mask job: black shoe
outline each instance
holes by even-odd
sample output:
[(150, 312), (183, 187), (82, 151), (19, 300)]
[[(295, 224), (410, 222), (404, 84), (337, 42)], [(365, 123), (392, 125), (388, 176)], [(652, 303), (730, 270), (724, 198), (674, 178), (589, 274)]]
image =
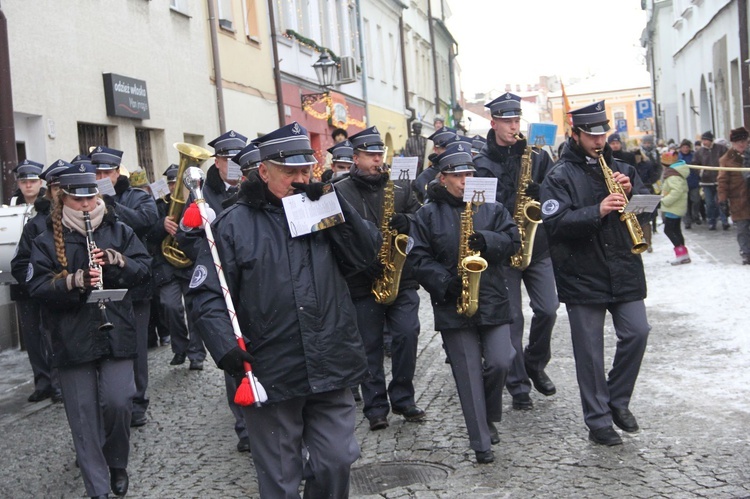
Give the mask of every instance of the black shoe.
[(112, 492), (117, 496), (123, 496), (127, 493), (128, 489), (129, 481), (127, 472), (125, 468), (110, 468), (110, 480)]
[(691, 229), (691, 224), (687, 223), (685, 225), (685, 229)]
[(361, 402), (362, 398), (358, 386), (355, 386), (350, 388), (355, 402)]
[(635, 432), (639, 430), (639, 426), (634, 416), (630, 410), (626, 408), (624, 409), (620, 409), (610, 406), (613, 423), (622, 430), (629, 433)]
[(53, 403), (60, 403), (63, 401), (63, 397), (61, 392), (58, 388), (58, 390), (53, 390), (51, 397), (52, 404)]
[(723, 223), (722, 226), (723, 230), (725, 230), (725, 231), (729, 229), (730, 228), (730, 224), (728, 223)]
[(184, 363), (186, 359), (186, 353), (175, 353), (172, 360), (170, 361), (170, 365), (180, 365)]
[(702, 221), (699, 219), (698, 219), (693, 222), (697, 225), (702, 225)]
[(750, 255), (742, 255), (742, 264), (745, 265), (750, 265)]
[(167, 336), (160, 338), (160, 342), (161, 346), (166, 346), (171, 345), (171, 340), (170, 336)]
[(195, 370), (202, 371), (204, 368), (204, 362), (201, 360), (191, 360), (190, 363), (189, 369), (191, 370)]
[(494, 454), (491, 449), (486, 451), (475, 451), (476, 458), (477, 464), (488, 464), (494, 462)]
[(518, 410), (529, 410), (533, 409), (533, 403), (528, 393), (521, 393), (513, 396), (512, 408)]
[(27, 399), (28, 402), (36, 403), (51, 397), (52, 396), (52, 392), (51, 388), (46, 390), (35, 390)]
[(536, 390), (546, 396), (550, 396), (556, 393), (556, 388), (554, 384), (543, 370), (533, 370), (526, 366), (526, 371), (529, 378), (532, 382)]
[(612, 446), (621, 445), (622, 443), (622, 439), (612, 427), (610, 426), (589, 431), (589, 440), (600, 445)]
[(242, 437), (238, 442), (236, 447), (238, 452), (250, 452), (250, 442), (249, 437)]
[(387, 428), (389, 426), (388, 421), (386, 416), (376, 416), (368, 420), (370, 423), (369, 427), (371, 431), (375, 431)]
[(491, 422), (487, 425), (489, 426), (490, 434), (490, 440), (492, 445), (496, 445), (500, 443), (500, 439), (498, 431), (494, 423)]
[(414, 405), (404, 408), (406, 409), (401, 409), (394, 407), (391, 409), (394, 414), (403, 416), (406, 421), (414, 422), (423, 420), (426, 415), (425, 411), (415, 405)]
[(139, 427), (144, 426), (147, 422), (147, 418), (145, 414), (146, 413), (133, 413), (131, 419), (130, 427)]
[(709, 225), (709, 229), (708, 230), (712, 231), (716, 230), (716, 224), (714, 223)]

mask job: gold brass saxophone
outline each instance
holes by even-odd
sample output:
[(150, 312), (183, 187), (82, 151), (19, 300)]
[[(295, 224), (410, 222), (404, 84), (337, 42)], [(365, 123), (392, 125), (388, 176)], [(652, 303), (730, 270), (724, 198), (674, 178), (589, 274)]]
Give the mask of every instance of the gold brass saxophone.
[(633, 244), (631, 248), (631, 253), (636, 254), (640, 254), (647, 250), (649, 246), (644, 237), (643, 231), (639, 223), (635, 214), (631, 212), (625, 213), (624, 210), (627, 205), (627, 198), (621, 184), (614, 180), (612, 171), (605, 161), (603, 154), (603, 150), (600, 149), (595, 151), (599, 154), (598, 159), (607, 187), (610, 193), (617, 193), (622, 194), (626, 201), (622, 208), (618, 210), (621, 213), (620, 220), (625, 223)]
[(474, 233), (473, 222), (474, 208), (484, 203), (484, 195), (480, 192), (475, 192), (471, 202), (467, 202), (464, 211), (461, 215), (461, 221), (458, 263), (458, 275), (462, 280), (462, 291), (457, 303), (457, 312), (467, 317), (471, 317), (477, 312), (479, 304), (479, 289), (481, 273), (487, 269), (488, 265), (487, 261), (480, 256), (480, 252), (474, 252), (469, 247), (469, 237)]
[[(541, 212), (540, 203), (525, 194), (527, 187), (532, 181), (532, 147), (527, 145), (522, 156), (517, 186), (516, 200), (513, 217), (518, 229), (521, 240), (521, 246), (516, 254), (510, 257), (510, 265), (519, 270), (525, 270), (530, 264), (533, 251), (534, 240), (537, 228), (541, 220)], [(516, 134), (516, 138), (520, 140), (524, 138), (522, 134)]]
[(384, 196), (380, 230), (383, 238), (383, 242), (378, 255), (378, 259), (384, 268), (382, 276), (373, 282), (372, 291), (377, 303), (388, 305), (394, 302), (398, 295), (401, 276), (406, 257), (406, 251), (408, 240), (408, 236), (390, 228), (390, 221), (395, 211), (395, 205), (394, 184), (390, 177), (384, 189)]
[[(171, 196), (171, 202), (169, 207), (168, 216), (179, 222), (186, 204), (188, 194), (182, 180), (185, 170), (189, 167), (193, 166), (198, 167), (212, 155), (209, 151), (199, 146), (187, 143), (182, 143), (178, 142), (173, 145), (179, 152), (180, 156), (177, 175), (177, 180), (174, 191)], [(177, 242), (172, 235), (167, 235), (162, 242), (161, 247), (161, 251), (167, 262), (176, 268), (185, 268), (189, 266), (193, 263), (178, 246)]]

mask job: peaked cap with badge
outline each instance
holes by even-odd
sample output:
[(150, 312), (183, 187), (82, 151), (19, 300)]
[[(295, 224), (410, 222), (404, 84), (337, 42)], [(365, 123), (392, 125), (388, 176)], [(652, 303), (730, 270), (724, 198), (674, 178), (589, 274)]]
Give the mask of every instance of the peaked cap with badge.
[(433, 141), (434, 145), (438, 147), (445, 147), (450, 142), (456, 139), (457, 134), (457, 130), (449, 127), (443, 127), (438, 130), (428, 137), (428, 141), (429, 140)]
[(605, 101), (603, 100), (569, 112), (572, 118), (572, 126), (592, 135), (601, 135), (605, 134), (610, 130), (609, 121), (606, 114)]
[(208, 145), (214, 148), (215, 152), (214, 156), (223, 157), (230, 157), (234, 156), (242, 150), (245, 146), (248, 138), (240, 134), (233, 130), (230, 130), (209, 142)]
[(252, 141), (257, 145), (260, 152), (261, 161), (291, 167), (303, 167), (317, 164), (306, 129), (296, 121)]
[[(59, 179), (59, 175), (67, 170), (72, 166), (75, 166), (75, 164), (67, 162), (61, 159), (59, 159), (51, 164), (41, 173), (40, 177), (46, 181), (48, 185), (56, 185), (60, 183)], [(81, 164), (80, 162), (77, 164)]]
[(98, 146), (93, 149), (90, 155), (91, 161), (95, 166), (97, 170), (115, 170), (119, 169), (122, 159), (123, 151), (118, 150), (106, 147), (107, 146)]
[(327, 150), (332, 156), (332, 162), (349, 163), (353, 163), (353, 149), (352, 144), (349, 140), (345, 140), (336, 144)]
[(349, 141), (353, 150), (368, 152), (377, 152), (384, 153), (384, 143), (376, 126), (375, 125), (349, 137)]
[(65, 193), (74, 197), (90, 197), (98, 194), (99, 192), (96, 180), (96, 171), (98, 166), (91, 163), (82, 163), (78, 165), (73, 165), (67, 162), (68, 168), (60, 172), (59, 177), (60, 187)]
[(447, 145), (446, 150), (436, 158), (436, 162), (441, 173), (453, 173), (472, 172), (476, 171), (471, 154), (471, 146), (463, 141), (456, 141)]
[(91, 163), (91, 159), (88, 155), (80, 154), (76, 156), (70, 161), (71, 164), (76, 165), (83, 163)]
[(522, 114), (521, 101), (521, 97), (518, 96), (509, 92), (505, 93), (484, 106), (490, 110), (491, 118), (509, 118), (520, 117)]
[(26, 159), (19, 164), (12, 170), (15, 172), (17, 180), (36, 180), (40, 179), (40, 175), (44, 167), (44, 165), (40, 163)]
[(486, 138), (485, 138), (480, 135), (477, 135), (473, 137), (472, 142), (472, 153), (476, 154), (480, 152), (483, 147), (487, 144)]
[(177, 175), (179, 171), (179, 166), (176, 164), (172, 164), (163, 172), (163, 176), (167, 176), (167, 182), (172, 183), (177, 181)]
[(232, 158), (232, 161), (239, 165), (242, 171), (253, 169), (258, 167), (261, 160), (259, 148), (255, 142), (252, 142), (246, 146)]

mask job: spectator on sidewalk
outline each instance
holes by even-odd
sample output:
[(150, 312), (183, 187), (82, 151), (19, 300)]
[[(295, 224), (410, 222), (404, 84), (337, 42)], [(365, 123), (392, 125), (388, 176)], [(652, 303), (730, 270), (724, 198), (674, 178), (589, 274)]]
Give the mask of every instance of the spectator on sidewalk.
[[(731, 217), (737, 228), (737, 238), (740, 249), (743, 265), (750, 264), (750, 202), (747, 182), (742, 172), (720, 171), (717, 178), (718, 186), (718, 200), (723, 212), (731, 211)], [(744, 127), (731, 130), (730, 135), (731, 148), (720, 158), (719, 162), (721, 167), (739, 168), (743, 167), (744, 161), (743, 155), (747, 149), (750, 135)]]
[[(692, 224), (701, 225), (702, 221), (701, 216), (701, 206), (703, 202), (700, 189), (700, 171), (696, 169), (691, 169), (687, 178), (688, 190), (687, 211), (684, 217), (684, 224), (686, 229), (690, 229)], [(688, 164), (692, 164), (694, 157), (692, 142), (687, 139), (683, 139), (679, 147), (679, 160), (683, 161)]]
[[(716, 230), (717, 219), (721, 219), (723, 230), (729, 229), (729, 225), (726, 214), (720, 211), (717, 200), (717, 182), (718, 172), (714, 170), (701, 170), (700, 179), (700, 186), (702, 187), (705, 199), (706, 209), (709, 226), (709, 230)], [(714, 143), (714, 134), (710, 131), (705, 131), (701, 137), (701, 147), (695, 153), (692, 164), (706, 166), (719, 166), (719, 159), (729, 150), (724, 146), (718, 143)]]
[(690, 172), (686, 162), (678, 159), (678, 154), (672, 150), (661, 155), (661, 163), (664, 168), (661, 207), (664, 217), (664, 232), (674, 245), (675, 259), (670, 262), (673, 266), (691, 262), (681, 230), (681, 218), (687, 212), (688, 196), (688, 189), (687, 178)]

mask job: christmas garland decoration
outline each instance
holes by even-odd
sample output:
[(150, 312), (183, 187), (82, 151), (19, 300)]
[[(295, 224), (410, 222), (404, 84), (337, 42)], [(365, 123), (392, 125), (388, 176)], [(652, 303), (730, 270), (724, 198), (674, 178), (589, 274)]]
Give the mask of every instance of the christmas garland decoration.
[[(292, 29), (288, 29), (281, 35), (290, 40), (295, 40), (302, 45), (319, 53), (326, 52), (331, 58), (335, 62), (340, 66), (340, 57), (334, 53), (331, 49), (322, 46), (313, 40), (306, 37)], [(360, 66), (356, 65), (357, 74), (361, 72)]]

